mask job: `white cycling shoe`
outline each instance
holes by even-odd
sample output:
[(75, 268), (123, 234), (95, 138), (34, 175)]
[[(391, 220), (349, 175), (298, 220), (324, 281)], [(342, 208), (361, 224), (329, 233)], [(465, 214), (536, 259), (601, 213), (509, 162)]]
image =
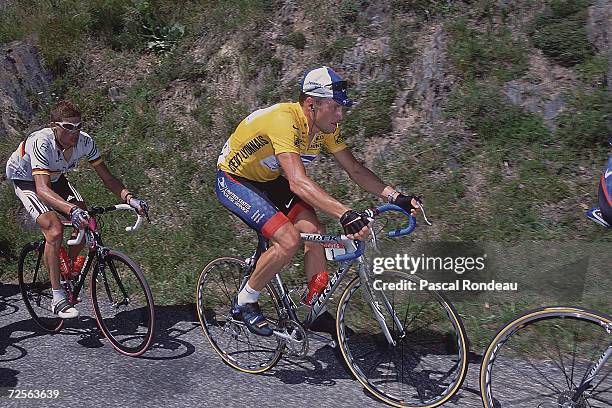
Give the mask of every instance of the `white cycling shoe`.
[(63, 319), (68, 319), (75, 318), (79, 316), (79, 311), (69, 303), (66, 298), (61, 300), (56, 304), (52, 304), (53, 313), (59, 317)]

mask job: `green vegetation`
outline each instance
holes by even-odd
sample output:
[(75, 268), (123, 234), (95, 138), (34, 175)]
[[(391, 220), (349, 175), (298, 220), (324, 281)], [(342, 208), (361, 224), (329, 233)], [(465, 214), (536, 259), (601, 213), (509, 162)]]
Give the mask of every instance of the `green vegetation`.
[(534, 18), (530, 30), (530, 36), (534, 46), (542, 50), (545, 55), (562, 66), (570, 67), (584, 61), (594, 54), (594, 50), (587, 38), (586, 28), (587, 8), (591, 2), (587, 0), (552, 0), (544, 12)]
[(569, 111), (559, 117), (559, 128), (555, 135), (570, 147), (579, 149), (588, 150), (597, 145), (607, 145), (607, 137), (610, 133), (610, 124), (612, 108), (612, 100), (610, 93), (607, 89), (598, 89), (593, 91), (578, 91), (569, 95)]
[(307, 42), (305, 35), (301, 32), (291, 32), (283, 41), (284, 43), (292, 46), (298, 50), (303, 50)]
[(549, 139), (549, 133), (543, 126), (541, 118), (534, 114), (529, 113), (511, 104), (501, 92), (498, 83), (482, 81), (467, 81), (453, 93), (449, 106), (448, 112), (452, 114), (460, 114), (467, 127), (475, 132), (477, 138), (490, 146), (509, 147), (523, 146), (527, 143), (546, 143)]
[[(594, 174), (600, 171), (607, 151), (603, 144), (609, 131), (610, 94), (602, 88), (608, 67), (605, 56), (595, 54), (583, 37), (585, 2), (552, 1), (530, 30), (507, 29), (503, 21), (529, 2), (506, 5), (490, 0), (455, 2), (424, 0), (386, 2), (391, 14), (372, 17), (373, 3), (344, 0), (329, 11), (328, 3), (316, 0), (302, 6), (305, 22), (291, 21), (278, 2), (235, 0), (214, 1), (122, 0), (80, 2), (76, 0), (17, 0), (0, 15), (0, 43), (38, 33), (40, 50), (55, 77), (52, 89), (57, 97), (73, 99), (85, 113), (88, 132), (94, 136), (110, 169), (152, 206), (151, 223), (132, 236), (121, 230), (129, 216), (104, 216), (105, 242), (133, 256), (147, 274), (158, 303), (192, 302), (197, 276), (208, 261), (222, 254), (248, 256), (256, 236), (217, 203), (212, 182), (218, 151), (239, 122), (253, 109), (297, 96), (298, 70), (325, 63), (350, 73), (350, 97), (359, 102), (346, 113), (343, 132), (358, 157), (372, 161), (378, 174), (409, 192), (423, 194), (436, 227), (419, 229), (417, 239), (519, 242), (530, 239), (610, 241), (603, 230), (584, 221), (580, 205), (595, 203)], [(383, 153), (375, 149), (392, 131), (398, 96), (405, 97), (404, 74), (418, 57), (431, 21), (445, 27), (449, 78), (450, 99), (443, 107), (447, 116), (402, 134), (401, 145), (388, 145)], [(565, 112), (555, 119), (558, 128), (551, 132), (540, 116), (511, 104), (503, 92), (506, 82), (526, 77), (530, 43), (521, 39), (527, 30), (531, 42), (557, 63), (574, 66), (581, 82), (575, 91), (565, 94)], [(148, 75), (125, 86), (123, 100), (111, 101), (105, 88), (91, 81), (81, 50), (96, 47), (100, 65), (120, 54), (138, 58), (149, 52), (157, 55)], [(7, 183), (0, 185), (0, 272), (5, 280), (14, 280), (16, 255), (21, 245), (39, 235), (22, 220), (28, 219)], [(476, 345), (483, 345), (500, 324), (539, 299), (489, 299), (484, 296), (476, 300), (459, 299), (457, 304)], [(312, 169), (316, 181), (337, 198), (360, 209), (376, 200), (362, 191), (327, 160)], [(116, 203), (89, 167), (82, 166), (70, 178), (91, 205)], [(355, 62), (350, 50), (385, 36), (389, 45)], [(180, 85), (192, 93), (191, 104), (166, 113), (164, 102), (183, 102), (174, 92)], [(0, 157), (5, 158), (14, 150), (18, 140), (0, 139)], [(419, 103), (408, 96), (405, 108), (417, 116)], [(38, 123), (43, 123), (48, 107), (31, 95), (40, 108)], [(339, 230), (336, 220), (322, 216), (331, 233)], [(282, 21), (283, 27), (272, 38), (270, 21)], [(303, 281), (299, 265), (290, 274), (299, 284)], [(446, 88), (433, 96), (446, 97)]]
[(493, 77), (503, 80), (511, 80), (519, 77), (526, 71), (527, 65), (526, 45), (521, 41), (513, 39), (509, 30), (504, 28), (496, 30), (491, 30), (484, 33), (468, 27), (465, 21), (459, 20), (446, 26), (451, 37), (448, 50), (450, 59), (454, 66), (466, 78), (478, 78)]
[(401, 20), (395, 20), (391, 28), (391, 34), (389, 40), (389, 52), (390, 62), (395, 66), (407, 66), (411, 63), (416, 51), (415, 46), (414, 48), (415, 33), (418, 27), (413, 23)]
[(325, 61), (330, 61), (330, 63), (336, 63), (342, 60), (344, 53), (355, 46), (358, 40), (353, 36), (349, 35), (344, 35), (346, 36), (341, 36), (331, 41), (327, 46), (322, 49), (320, 56), (320, 60)]

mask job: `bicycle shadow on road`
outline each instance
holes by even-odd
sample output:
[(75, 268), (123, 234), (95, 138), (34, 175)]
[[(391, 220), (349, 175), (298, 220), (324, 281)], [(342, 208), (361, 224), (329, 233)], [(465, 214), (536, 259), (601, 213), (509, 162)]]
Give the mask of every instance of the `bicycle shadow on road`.
[[(46, 335), (32, 320), (28, 319), (10, 323), (0, 327), (0, 362), (4, 363), (21, 359), (28, 354), (26, 349), (18, 344), (21, 342), (31, 338)], [(16, 297), (20, 292), (18, 285), (4, 284), (0, 284), (0, 324), (4, 324), (16, 313), (20, 310), (19, 304), (21, 300), (21, 297)], [(29, 334), (17, 337), (12, 337), (13, 333), (19, 332), (24, 332)]]
[(195, 346), (181, 337), (198, 328), (199, 328), (199, 322), (195, 313), (195, 304), (189, 304), (187, 305), (155, 306), (156, 324), (156, 334), (151, 348), (144, 354), (140, 358), (152, 360), (172, 360), (187, 357), (195, 352)]
[[(152, 345), (144, 354), (138, 357), (147, 360), (172, 360), (187, 357), (195, 352), (195, 347), (181, 337), (200, 326), (195, 321), (194, 305), (173, 305), (171, 306), (155, 306), (155, 331)], [(114, 331), (123, 336), (129, 336), (134, 332), (134, 338), (140, 337), (138, 331), (140, 319), (144, 318), (143, 308), (118, 313), (116, 323), (113, 318), (106, 321), (109, 330)], [(99, 329), (94, 318), (81, 318), (77, 327), (73, 327), (67, 330), (81, 335), (82, 339), (77, 342), (85, 347), (94, 348), (105, 346), (101, 341), (105, 337)], [(88, 327), (83, 327), (83, 323), (89, 323)]]
[[(453, 356), (457, 351), (453, 341), (440, 333), (429, 330), (422, 330), (412, 345), (406, 348), (407, 356), (402, 357), (395, 353), (388, 354), (388, 343), (382, 335), (376, 336), (368, 336), (354, 335), (355, 343), (361, 343), (366, 337), (373, 340), (378, 345), (361, 354), (360, 358), (361, 364), (360, 368), (369, 372), (369, 376), (381, 379), (385, 378), (385, 366), (390, 365), (401, 366), (407, 374), (408, 386), (414, 388), (418, 395), (428, 395), (435, 389), (442, 394), (449, 384), (445, 382), (437, 383), (435, 378), (444, 378), (456, 368), (450, 361), (447, 367), (438, 369), (436, 362), (440, 356), (446, 355)], [(333, 348), (326, 344), (303, 358), (285, 356), (270, 372), (261, 375), (274, 376), (286, 384), (305, 384), (321, 386), (335, 386), (339, 380), (353, 379), (359, 387), (356, 379), (346, 364), (339, 347)], [(457, 393), (448, 401), (457, 405), (463, 397), (462, 393)], [(364, 394), (373, 400), (379, 402), (366, 388), (362, 387)], [(422, 339), (437, 339), (434, 343), (423, 346)], [(471, 361), (474, 357), (470, 354), (467, 359)]]

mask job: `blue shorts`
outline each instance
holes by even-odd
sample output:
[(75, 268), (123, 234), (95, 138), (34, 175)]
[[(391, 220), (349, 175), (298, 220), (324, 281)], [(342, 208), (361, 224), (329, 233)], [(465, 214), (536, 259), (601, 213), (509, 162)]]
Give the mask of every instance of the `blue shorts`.
[(288, 222), (294, 223), (298, 214), (305, 210), (315, 211), (312, 207), (301, 199), (290, 190), (289, 183), (284, 177), (280, 176), (274, 180), (266, 182), (259, 182), (247, 179), (218, 170), (215, 190), (217, 197), (223, 206), (239, 217), (245, 223), (260, 233), (269, 240), (281, 226)]
[(612, 225), (612, 155), (610, 155), (608, 159), (607, 165), (601, 178), (599, 185), (599, 192), (598, 196), (599, 206), (603, 217), (605, 221)]
[(612, 225), (612, 191), (609, 191), (606, 187), (606, 180), (602, 174), (601, 180), (599, 184), (599, 192), (598, 197), (599, 207), (601, 211), (602, 216), (607, 223)]

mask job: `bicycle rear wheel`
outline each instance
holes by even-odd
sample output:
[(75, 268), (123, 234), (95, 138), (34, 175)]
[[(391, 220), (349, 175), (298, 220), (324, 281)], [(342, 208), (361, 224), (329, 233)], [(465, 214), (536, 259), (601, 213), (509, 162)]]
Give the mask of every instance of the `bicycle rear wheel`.
[(43, 264), (43, 257), (45, 241), (30, 242), (24, 246), (21, 252), (18, 264), (18, 277), (21, 294), (27, 309), (36, 324), (46, 331), (51, 332), (58, 332), (64, 327), (64, 320), (60, 318), (52, 312), (52, 306), (53, 294), (48, 272)]
[(127, 256), (118, 251), (111, 250), (102, 259), (103, 263), (99, 263), (99, 258), (94, 264), (90, 284), (90, 288), (93, 307), (98, 324), (101, 330), (111, 343), (120, 353), (130, 356), (138, 356), (144, 353), (151, 345), (154, 337), (155, 317), (153, 296), (144, 276), (137, 265)]
[[(274, 366), (280, 358), (283, 347), (276, 336), (266, 337), (255, 335), (248, 330), (242, 322), (233, 319), (230, 312), (233, 299), (237, 296), (244, 273), (247, 267), (244, 261), (236, 258), (225, 257), (213, 260), (203, 270), (198, 281), (197, 292), (197, 304), (198, 316), (203, 330), (213, 348), (228, 365), (240, 371), (254, 374), (265, 372)], [(261, 293), (258, 301), (262, 311), (273, 328), (277, 326), (279, 319), (279, 301), (277, 293), (271, 285), (267, 285)]]
[[(418, 289), (419, 277), (401, 272), (387, 272), (376, 277), (381, 285), (370, 286), (369, 282), (363, 286), (359, 276), (353, 279), (342, 294), (337, 313), (337, 332), (342, 353), (351, 371), (367, 390), (380, 400), (397, 407), (437, 407), (448, 401), (459, 389), (465, 378), (468, 365), (468, 342), (464, 327), (456, 310), (440, 293), (408, 289), (407, 282), (413, 282)], [(374, 313), (385, 323), (383, 327), (376, 318)], [(388, 329), (389, 340), (385, 334), (384, 326)], [(353, 330), (353, 334), (347, 334), (347, 327)]]
[(526, 312), (509, 323), (500, 330), (488, 347), (483, 357), (480, 374), (481, 397), (485, 408), (525, 407), (556, 408), (564, 407), (585, 408), (608, 407), (612, 406), (612, 363), (608, 361), (592, 381), (590, 386), (572, 405), (570, 401), (583, 380), (597, 361), (612, 342), (612, 321), (609, 315), (580, 308), (559, 306), (541, 308)]

